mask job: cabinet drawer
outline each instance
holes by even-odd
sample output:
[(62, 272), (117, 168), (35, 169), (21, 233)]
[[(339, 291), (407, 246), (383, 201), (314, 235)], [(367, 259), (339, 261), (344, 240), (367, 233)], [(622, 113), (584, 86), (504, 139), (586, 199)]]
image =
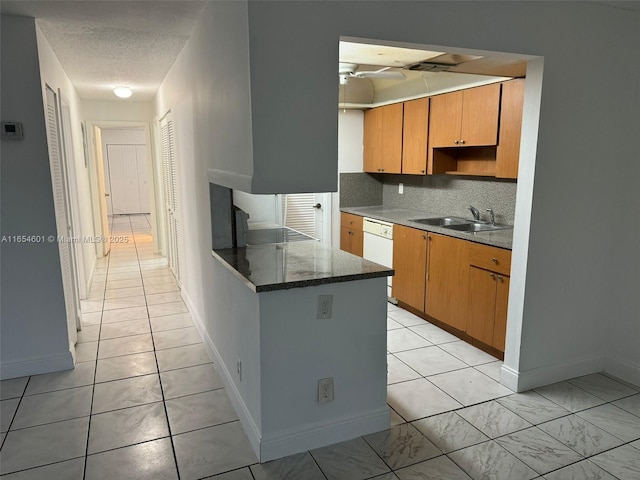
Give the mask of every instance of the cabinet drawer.
[(510, 275), (511, 255), (511, 251), (495, 247), (473, 243), (469, 247), (469, 264), (491, 271), (506, 275)]
[(344, 227), (355, 230), (362, 230), (363, 222), (363, 217), (361, 216), (351, 214), (342, 212), (341, 215), (341, 227)]

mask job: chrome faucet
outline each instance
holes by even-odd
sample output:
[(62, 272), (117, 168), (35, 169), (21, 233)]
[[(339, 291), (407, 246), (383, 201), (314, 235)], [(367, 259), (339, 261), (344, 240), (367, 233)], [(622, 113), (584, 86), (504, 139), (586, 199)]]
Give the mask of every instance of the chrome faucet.
[(495, 225), (495, 215), (493, 209), (489, 208), (485, 210), (488, 212), (489, 212), (490, 217), (490, 221), (491, 225)]
[(472, 206), (470, 206), (469, 209), (471, 212), (475, 220), (480, 220), (480, 213), (478, 209)]

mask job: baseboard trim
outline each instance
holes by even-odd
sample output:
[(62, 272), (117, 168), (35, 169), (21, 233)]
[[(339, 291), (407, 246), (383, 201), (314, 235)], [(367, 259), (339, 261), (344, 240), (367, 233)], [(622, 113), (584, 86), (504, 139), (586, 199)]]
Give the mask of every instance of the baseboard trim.
[(263, 439), (260, 448), (260, 462), (264, 462), (312, 449), (344, 441), (364, 435), (388, 429), (390, 425), (390, 408), (386, 407), (381, 410), (370, 412), (354, 417), (346, 417), (331, 424), (319, 423), (309, 425), (305, 428), (283, 433), (268, 439)]
[(236, 413), (244, 430), (257, 457), (259, 457), (261, 438), (260, 432), (255, 422), (232, 379), (231, 374), (226, 367), (214, 343), (210, 337), (198, 312), (187, 291), (182, 286), (181, 291), (182, 297), (188, 307), (196, 328), (198, 331), (210, 358), (214, 364), (218, 373), (221, 377), (225, 388)]
[(640, 386), (640, 364), (634, 363), (618, 357), (614, 357), (606, 356), (604, 363), (604, 372), (637, 386)]
[(35, 375), (73, 369), (75, 364), (74, 355), (70, 350), (62, 354), (55, 355), (44, 357), (33, 358), (11, 362), (3, 361), (0, 370), (0, 380), (22, 377), (30, 375)]
[(541, 367), (526, 371), (517, 371), (505, 365), (501, 366), (501, 371), (500, 382), (508, 388), (517, 392), (521, 392), (584, 375), (601, 372), (605, 363), (605, 358), (603, 354), (599, 353), (594, 355), (587, 356), (568, 362)]

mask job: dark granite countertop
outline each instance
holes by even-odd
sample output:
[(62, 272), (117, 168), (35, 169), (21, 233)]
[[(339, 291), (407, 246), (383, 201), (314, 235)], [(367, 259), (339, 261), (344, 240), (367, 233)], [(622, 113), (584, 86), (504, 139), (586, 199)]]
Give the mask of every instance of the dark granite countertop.
[(480, 232), (474, 233), (457, 231), (450, 229), (413, 222), (411, 219), (440, 217), (448, 215), (443, 213), (419, 211), (394, 207), (387, 207), (379, 205), (375, 206), (341, 208), (342, 212), (355, 214), (423, 230), (463, 239), (478, 243), (509, 249), (512, 249), (513, 229), (498, 230), (491, 232)]
[(212, 255), (224, 265), (251, 289), (257, 293), (335, 283), (390, 276), (394, 274), (393, 270), (316, 241), (300, 241), (302, 242), (259, 245), (239, 248), (217, 249), (212, 251)]

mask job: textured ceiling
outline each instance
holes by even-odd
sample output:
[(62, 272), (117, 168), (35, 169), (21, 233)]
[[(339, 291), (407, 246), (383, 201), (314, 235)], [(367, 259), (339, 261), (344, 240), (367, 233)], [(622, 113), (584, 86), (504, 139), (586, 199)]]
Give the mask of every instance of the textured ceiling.
[(150, 101), (187, 41), (197, 18), (206, 2), (202, 1), (97, 1), (90, 0), (74, 1), (9, 1), (3, 0), (0, 4), (2, 14), (7, 14), (34, 17), (82, 99), (98, 100), (118, 100), (111, 91), (115, 85), (129, 85), (134, 92), (131, 101)]

